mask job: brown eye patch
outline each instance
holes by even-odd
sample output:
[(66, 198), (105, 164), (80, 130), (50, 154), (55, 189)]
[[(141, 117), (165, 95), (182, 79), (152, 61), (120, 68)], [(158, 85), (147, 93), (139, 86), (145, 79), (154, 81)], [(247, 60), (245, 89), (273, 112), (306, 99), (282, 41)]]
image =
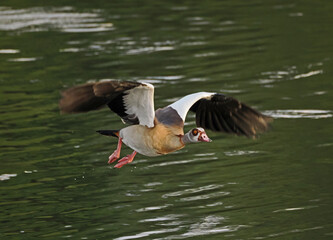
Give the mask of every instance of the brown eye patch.
[(197, 129), (193, 129), (192, 132), (192, 133), (195, 137), (198, 133), (198, 130)]

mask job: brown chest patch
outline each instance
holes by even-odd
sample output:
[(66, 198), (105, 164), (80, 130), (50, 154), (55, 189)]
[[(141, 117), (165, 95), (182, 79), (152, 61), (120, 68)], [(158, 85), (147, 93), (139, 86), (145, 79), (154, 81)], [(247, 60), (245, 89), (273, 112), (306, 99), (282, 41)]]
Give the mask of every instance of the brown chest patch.
[(184, 147), (184, 145), (181, 141), (180, 136), (184, 135), (182, 127), (181, 128), (172, 126), (168, 126), (160, 123), (159, 121), (155, 121), (155, 127), (150, 129), (149, 129), (148, 133), (150, 141), (151, 146), (155, 149), (157, 153), (161, 154), (165, 154), (176, 151)]

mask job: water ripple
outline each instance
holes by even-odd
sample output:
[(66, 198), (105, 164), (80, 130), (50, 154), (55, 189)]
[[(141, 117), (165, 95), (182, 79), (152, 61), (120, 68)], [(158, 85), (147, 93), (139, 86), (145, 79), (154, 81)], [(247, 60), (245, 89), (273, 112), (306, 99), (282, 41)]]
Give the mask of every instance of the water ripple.
[(73, 52), (71, 53), (76, 52), (82, 51), (80, 49), (80, 48), (66, 48), (58, 50), (61, 52)]
[(38, 60), (38, 58), (36, 57), (29, 57), (31, 58), (25, 57), (27, 58), (14, 58), (7, 60), (10, 62), (32, 62)]
[(131, 49), (126, 52), (126, 55), (133, 55), (145, 53), (149, 53), (161, 51), (167, 51), (174, 50), (174, 47), (172, 46), (161, 46), (157, 47), (143, 47), (135, 49)]
[(311, 231), (320, 229), (325, 228), (322, 226), (317, 226), (313, 227), (307, 228), (294, 229), (287, 231), (275, 233), (272, 233), (266, 236), (264, 236), (253, 238), (254, 239), (259, 239), (274, 238), (283, 236), (288, 235), (293, 233), (297, 233)]
[(293, 118), (291, 119), (298, 118), (306, 118), (313, 119), (330, 118), (333, 116), (332, 111), (326, 110), (305, 109), (304, 109), (300, 109), (302, 110), (275, 110), (265, 111), (264, 114), (268, 115), (274, 118)]
[(208, 160), (215, 160), (219, 158), (215, 157), (208, 157), (206, 158), (196, 158), (189, 160), (170, 161), (157, 164), (153, 164), (146, 167), (146, 168), (159, 167), (174, 165), (183, 164), (193, 163), (194, 162)]
[(147, 237), (154, 234), (160, 234), (165, 233), (178, 231), (181, 228), (173, 228), (171, 229), (163, 229), (151, 231), (142, 232), (134, 235), (126, 236), (113, 239), (116, 240), (120, 240), (135, 239), (140, 238)]
[(20, 52), (20, 50), (16, 49), (0, 49), (0, 54), (15, 54)]
[(16, 174), (4, 174), (0, 175), (0, 181), (8, 180), (13, 177), (16, 177), (18, 175)]
[(309, 63), (307, 67), (309, 71), (305, 72), (300, 72), (296, 66), (289, 66), (282, 70), (270, 71), (263, 72), (259, 75), (263, 76), (259, 79), (252, 81), (253, 84), (261, 84), (265, 86), (266, 87), (271, 87), (270, 83), (271, 84), (282, 81), (289, 80), (294, 80), (306, 78), (321, 74), (324, 74), (324, 70), (320, 68), (324, 65), (322, 61), (321, 62)]
[(190, 225), (188, 231), (182, 234), (178, 235), (172, 235), (168, 237), (164, 238), (165, 239), (182, 239), (190, 237), (200, 236), (204, 236), (213, 234), (222, 233), (233, 232), (245, 227), (247, 226), (245, 225), (234, 225), (220, 226), (222, 221), (226, 220), (222, 217), (213, 215), (208, 215), (200, 220), (199, 222), (194, 223)]
[(228, 156), (236, 156), (247, 155), (260, 153), (260, 151), (246, 151), (238, 150), (236, 151), (237, 150), (233, 151), (225, 152), (225, 155)]
[(114, 29), (112, 23), (105, 23), (103, 18), (96, 12), (88, 13), (76, 13), (72, 7), (44, 8), (40, 7), (36, 7), (34, 8), (22, 9), (0, 8), (0, 30), (7, 31), (36, 32), (53, 30), (57, 29), (62, 32), (73, 32), (77, 33), (82, 32), (94, 32), (109, 31)]
[(230, 192), (226, 192), (220, 191), (222, 192), (218, 192), (207, 194), (195, 196), (183, 198), (180, 198), (179, 201), (185, 202), (201, 200), (210, 199), (217, 197), (219, 197), (226, 196), (230, 194)]
[(170, 206), (172, 206), (172, 204), (167, 204), (159, 206), (154, 206), (142, 208), (136, 210), (136, 212), (141, 212), (154, 211), (166, 208)]
[(153, 218), (147, 219), (143, 219), (138, 222), (152, 222), (169, 221), (178, 220), (180, 216), (181, 217), (185, 215), (179, 214), (170, 214), (165, 216)]
[(306, 206), (304, 207), (295, 207), (291, 208), (279, 209), (272, 212), (274, 213), (282, 212), (297, 211), (304, 210), (314, 208), (319, 206)]
[(315, 71), (311, 71), (307, 73), (301, 74), (297, 74), (299, 75), (294, 76), (294, 79), (304, 78), (320, 74), (324, 73), (323, 72), (323, 70), (317, 70)]
[(224, 185), (215, 184), (211, 184), (211, 185), (204, 186), (196, 188), (192, 188), (179, 191), (175, 192), (168, 193), (163, 195), (162, 198), (166, 198), (171, 197), (181, 196), (185, 194), (199, 193), (199, 192), (212, 190), (217, 189), (224, 187)]

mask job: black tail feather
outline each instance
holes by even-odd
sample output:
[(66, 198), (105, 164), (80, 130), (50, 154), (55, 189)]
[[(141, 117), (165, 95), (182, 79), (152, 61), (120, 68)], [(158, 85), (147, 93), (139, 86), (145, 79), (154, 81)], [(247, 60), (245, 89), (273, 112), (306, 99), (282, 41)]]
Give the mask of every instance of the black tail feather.
[(116, 137), (119, 138), (119, 130), (99, 130), (95, 131), (103, 135)]

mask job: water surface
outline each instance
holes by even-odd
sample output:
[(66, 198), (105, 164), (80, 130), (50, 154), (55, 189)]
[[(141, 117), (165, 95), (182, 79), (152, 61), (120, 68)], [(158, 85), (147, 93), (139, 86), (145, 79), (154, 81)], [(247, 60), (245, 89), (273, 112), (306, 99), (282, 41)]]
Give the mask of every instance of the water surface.
[[(199, 2), (195, 1), (92, 1), (38, 1), (3, 0), (0, 4), (0, 187), (0, 239), (187, 239), (331, 239), (333, 235), (332, 106), (332, 18), (333, 3), (326, 1), (218, 1)], [(271, 131), (254, 140), (210, 132), (213, 143), (192, 145), (170, 155), (153, 158), (137, 155), (134, 162), (120, 169), (115, 169), (107, 165), (107, 159), (116, 147), (117, 140), (96, 134), (94, 130), (107, 128), (114, 129), (124, 127), (118, 117), (107, 109), (79, 115), (60, 115), (57, 105), (60, 91), (73, 85), (101, 79), (140, 80), (155, 84), (155, 107), (162, 107), (187, 94), (198, 91), (213, 91), (228, 94), (275, 118)], [(192, 128), (196, 122), (190, 113), (185, 130)], [(125, 147), (122, 154), (127, 154), (132, 151)]]

